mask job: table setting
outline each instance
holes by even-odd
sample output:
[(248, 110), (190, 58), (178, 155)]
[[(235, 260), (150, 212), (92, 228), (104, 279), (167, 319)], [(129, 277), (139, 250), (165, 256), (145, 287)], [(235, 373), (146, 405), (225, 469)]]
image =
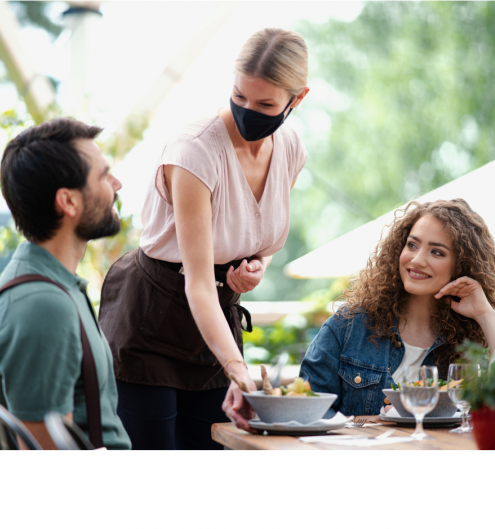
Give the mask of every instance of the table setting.
[[(435, 427), (454, 426), (463, 420), (463, 426), (453, 431), (469, 433), (471, 429), (468, 419), (469, 404), (461, 399), (462, 381), (468, 377), (472, 366), (452, 364), (449, 369), (449, 377), (447, 382), (438, 379), (438, 369), (434, 366), (411, 366), (405, 369), (402, 376), (402, 383), (390, 389), (384, 389), (385, 401), (391, 405), (387, 411), (383, 407), (379, 416), (382, 421), (417, 427), (411, 438), (417, 440), (432, 438), (424, 432), (424, 426)], [(310, 435), (328, 433), (347, 427), (360, 427), (353, 417), (347, 417), (338, 411), (332, 419), (323, 418), (337, 398), (335, 394), (312, 392), (309, 383), (297, 377), (294, 383), (288, 386), (290, 396), (285, 396), (277, 389), (272, 388), (268, 378), (265, 366), (262, 367), (264, 390), (246, 393), (245, 397), (259, 417), (249, 422), (250, 426), (261, 433), (295, 435), (306, 434)]]
[[(258, 434), (243, 433), (235, 443), (232, 438), (239, 430), (232, 426), (213, 425), (213, 437), (220, 443), (226, 434), (230, 439), (228, 443), (222, 443), (227, 448), (296, 449), (390, 449), (404, 449), (409, 446), (414, 449), (475, 449), (470, 421), (470, 404), (464, 396), (474, 379), (482, 376), (479, 364), (450, 364), (447, 381), (439, 380), (436, 366), (410, 366), (404, 370), (400, 383), (389, 389), (382, 389), (387, 407), (381, 409), (378, 416), (359, 417), (347, 416), (337, 411), (332, 418), (324, 418), (338, 396), (327, 393), (313, 393), (308, 382), (298, 378), (286, 388), (272, 388), (265, 375), (263, 391), (245, 392), (245, 397), (256, 412), (256, 417), (248, 423)], [(215, 436), (222, 429), (222, 435)]]

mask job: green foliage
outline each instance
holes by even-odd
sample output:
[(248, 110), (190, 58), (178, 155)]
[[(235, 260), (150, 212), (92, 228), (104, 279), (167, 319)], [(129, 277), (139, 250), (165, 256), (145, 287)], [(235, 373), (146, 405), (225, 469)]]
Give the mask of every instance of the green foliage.
[(30, 25), (42, 28), (50, 34), (53, 39), (59, 36), (63, 29), (63, 25), (55, 22), (49, 14), (50, 6), (51, 2), (37, 1), (10, 1), (9, 3), (13, 9), (21, 25)]
[(270, 326), (253, 326), (253, 333), (243, 333), (246, 359), (251, 363), (274, 363), (282, 352), (287, 352), (290, 356), (290, 363), (296, 364), (300, 363), (312, 340), (316, 335), (323, 324), (333, 313), (331, 302), (338, 296), (347, 285), (347, 280), (343, 278), (334, 283), (330, 289), (318, 291), (303, 300), (314, 302), (311, 310), (299, 315), (290, 315)]
[(477, 410), (485, 406), (495, 409), (495, 363), (490, 363), (490, 356), (489, 349), (484, 348), (479, 344), (466, 340), (462, 345), (458, 347), (458, 351), (463, 352), (463, 361), (474, 366), (479, 365), (481, 370), (479, 377), (477, 368), (473, 368), (473, 372), (469, 377), (464, 386), (463, 392), (463, 396), (470, 404), (472, 410)]
[(144, 133), (149, 128), (149, 117), (133, 115), (127, 118), (121, 127), (108, 139), (106, 143), (100, 146), (104, 154), (111, 157), (113, 163), (116, 163), (124, 158), (127, 153), (136, 145), (142, 141)]
[(16, 109), (10, 109), (0, 113), (0, 130), (4, 131), (6, 143), (12, 139), (23, 130), (27, 127), (34, 125), (34, 123), (28, 114), (20, 115)]
[(282, 265), (419, 195), (444, 184), (495, 159), (495, 107), (492, 94), (495, 81), (495, 2), (368, 2), (355, 20), (347, 22), (332, 19), (320, 24), (300, 20), (294, 28), (306, 38), (310, 52), (310, 91), (304, 102), (289, 118), (288, 124), (297, 120), (309, 155), (307, 164), (291, 194), (291, 227), (285, 249), (285, 262), (274, 261), (266, 276), (274, 285), (266, 299), (299, 299), (312, 289), (324, 288), (330, 281), (317, 280), (303, 281), (281, 277)]
[(270, 326), (253, 326), (253, 333), (243, 333), (245, 355), (246, 361), (253, 364), (268, 363), (274, 363), (279, 355), (283, 352), (288, 352), (290, 355), (290, 362), (295, 364), (300, 363), (300, 356), (307, 348), (308, 342), (306, 328), (307, 321), (303, 318), (301, 329), (293, 325), (288, 325), (282, 321), (277, 322)]
[(10, 256), (21, 242), (25, 241), (25, 238), (20, 234), (17, 231), (14, 227), (12, 222), (8, 225), (0, 227), (0, 257), (6, 257)]
[(359, 17), (351, 23), (332, 21), (322, 25), (304, 23), (300, 28), (309, 43), (315, 71), (317, 92), (327, 91), (326, 104), (320, 100), (322, 94), (316, 93), (317, 105), (322, 106), (329, 116), (329, 133), (318, 137), (308, 134), (308, 143), (313, 152), (308, 161), (309, 168), (352, 197), (357, 204), (376, 217), (418, 194), (431, 190), (495, 158), (495, 136), (493, 130), (495, 115), (491, 92), (495, 77), (490, 58), (495, 51), (495, 4), (487, 2), (369, 2)]
[(348, 286), (348, 282), (349, 278), (340, 278), (332, 282), (331, 286), (327, 289), (318, 290), (303, 298), (303, 301), (312, 301), (314, 304), (312, 310), (303, 315), (307, 319), (309, 327), (320, 328), (323, 324), (337, 309), (334, 310), (333, 303), (342, 293)]

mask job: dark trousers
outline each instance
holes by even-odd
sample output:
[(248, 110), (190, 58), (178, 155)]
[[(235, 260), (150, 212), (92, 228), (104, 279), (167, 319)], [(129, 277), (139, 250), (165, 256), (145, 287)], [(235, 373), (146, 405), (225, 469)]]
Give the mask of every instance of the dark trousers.
[(176, 389), (168, 387), (134, 384), (117, 380), (118, 398), (119, 396), (117, 412), (131, 440), (133, 450), (214, 450), (223, 449), (223, 446), (213, 441), (211, 437), (211, 425), (216, 422), (229, 422), (221, 407), (228, 388), (215, 389), (202, 391), (189, 391)]

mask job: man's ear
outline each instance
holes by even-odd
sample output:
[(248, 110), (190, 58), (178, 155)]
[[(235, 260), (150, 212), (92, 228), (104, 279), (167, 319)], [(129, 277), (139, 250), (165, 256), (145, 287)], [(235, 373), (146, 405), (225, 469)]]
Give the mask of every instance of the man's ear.
[(57, 190), (55, 197), (55, 209), (59, 215), (60, 214), (66, 215), (71, 218), (76, 217), (82, 206), (82, 195), (80, 191), (76, 189), (61, 188)]

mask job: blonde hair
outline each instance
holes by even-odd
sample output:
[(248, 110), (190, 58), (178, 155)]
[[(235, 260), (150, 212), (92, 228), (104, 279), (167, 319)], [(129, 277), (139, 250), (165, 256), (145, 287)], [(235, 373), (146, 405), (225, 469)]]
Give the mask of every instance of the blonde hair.
[(242, 75), (258, 77), (285, 89), (293, 96), (297, 96), (308, 83), (308, 51), (304, 38), (299, 34), (293, 31), (276, 28), (265, 28), (253, 34), (243, 46), (235, 62), (234, 72)]

